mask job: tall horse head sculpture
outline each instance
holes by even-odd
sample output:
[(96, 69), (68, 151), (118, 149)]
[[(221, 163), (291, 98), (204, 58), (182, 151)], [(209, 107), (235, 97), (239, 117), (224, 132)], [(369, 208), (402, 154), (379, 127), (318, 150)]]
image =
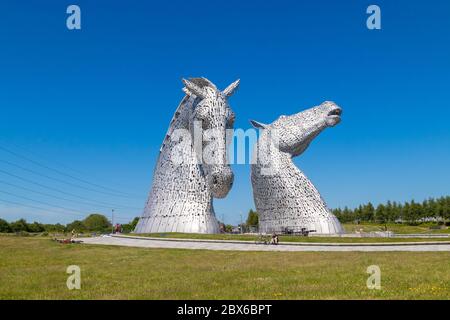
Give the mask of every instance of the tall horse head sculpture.
[(228, 98), (235, 92), (239, 85), (239, 79), (221, 92), (212, 82), (205, 78), (192, 78), (183, 82), (186, 95), (182, 100), (173, 117), (168, 131), (162, 145), (154, 173), (152, 186), (144, 212), (135, 229), (135, 233), (172, 232), (201, 233), (216, 233), (220, 230), (213, 206), (213, 198), (223, 198), (227, 195), (233, 184), (233, 174), (227, 160), (227, 129), (233, 129), (235, 115), (228, 103)]

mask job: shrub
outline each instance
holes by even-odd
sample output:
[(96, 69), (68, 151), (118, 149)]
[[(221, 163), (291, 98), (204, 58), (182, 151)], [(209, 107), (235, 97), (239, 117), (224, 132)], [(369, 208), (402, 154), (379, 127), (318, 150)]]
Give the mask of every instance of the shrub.
[(9, 233), (11, 232), (11, 228), (9, 224), (6, 220), (2, 219), (0, 219), (0, 233)]
[(37, 222), (33, 222), (33, 223), (28, 225), (28, 231), (34, 233), (39, 233), (45, 231), (45, 229), (44, 225)]
[(107, 231), (111, 229), (111, 224), (106, 217), (100, 214), (92, 214), (87, 217), (87, 218), (83, 220), (83, 224), (86, 228), (87, 230), (92, 231), (96, 231), (100, 232)]
[(23, 219), (20, 219), (20, 220), (13, 222), (10, 225), (10, 227), (12, 231), (17, 233), (18, 232), (27, 232), (28, 230), (28, 226), (27, 222)]
[(138, 216), (137, 218), (136, 216), (131, 222), (127, 224), (123, 224), (122, 227), (122, 232), (124, 233), (128, 233), (133, 232), (139, 220)]
[(71, 230), (75, 230), (78, 232), (82, 231), (87, 230), (87, 228), (82, 221), (76, 220), (71, 223), (67, 224), (66, 228), (65, 229), (69, 232), (73, 231)]

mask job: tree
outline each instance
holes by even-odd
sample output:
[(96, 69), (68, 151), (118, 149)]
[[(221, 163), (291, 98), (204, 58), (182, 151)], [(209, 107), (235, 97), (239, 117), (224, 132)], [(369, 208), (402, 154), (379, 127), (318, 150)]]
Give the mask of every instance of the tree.
[(410, 221), (411, 219), (411, 215), (410, 204), (407, 202), (405, 202), (401, 211), (401, 217), (403, 221)]
[(413, 200), (410, 202), (400, 203), (388, 201), (386, 204), (379, 204), (375, 210), (373, 206), (370, 202), (364, 205), (360, 205), (353, 210), (346, 207), (343, 210), (339, 208), (333, 209), (332, 212), (341, 222), (360, 221), (375, 221), (383, 223), (394, 221), (406, 222), (411, 224), (415, 224), (427, 218), (435, 218), (444, 223), (450, 218), (450, 196), (435, 199), (430, 198), (422, 202), (416, 202)]
[(339, 208), (335, 209), (330, 210), (332, 211), (332, 212), (338, 219), (339, 220), (342, 222), (343, 218), (342, 217), (342, 210)]
[(412, 200), (410, 206), (409, 222), (413, 224), (417, 223), (418, 219), (420, 219), (421, 215), (421, 205)]
[(70, 231), (75, 230), (79, 232), (81, 231), (85, 231), (87, 229), (83, 222), (78, 220), (76, 220), (71, 223), (67, 224), (65, 229), (70, 232)]
[(131, 223), (130, 224), (131, 228), (134, 230), (136, 227), (139, 221), (139, 217), (135, 217)]
[(248, 214), (247, 220), (246, 221), (246, 225), (249, 226), (258, 226), (259, 222), (259, 218), (257, 212), (256, 212), (251, 209)]
[(130, 232), (134, 231), (135, 228), (139, 220), (139, 217), (135, 217), (132, 221), (127, 224), (123, 224), (122, 227), (122, 232), (126, 233), (130, 233)]
[(427, 211), (428, 216), (436, 218), (439, 218), (438, 213), (438, 205), (435, 199), (434, 198), (430, 198), (429, 200), (428, 198), (428, 213)]
[(420, 211), (420, 217), (421, 219), (426, 218), (432, 217), (433, 216), (430, 211), (430, 204), (429, 200), (424, 200), (421, 205), (419, 203)]
[(11, 223), (10, 226), (13, 232), (27, 232), (28, 230), (28, 225), (26, 221), (27, 220), (21, 219)]
[(354, 211), (354, 214), (355, 220), (359, 222), (360, 221), (364, 220), (363, 211), (363, 206), (361, 205), (359, 205), (358, 208), (357, 207)]
[(54, 225), (53, 224), (51, 228), (55, 231), (62, 232), (66, 231), (65, 230), (65, 226), (59, 223), (58, 223)]
[(2, 219), (0, 219), (0, 233), (7, 233), (11, 232), (11, 229), (9, 224), (6, 220)]
[(446, 222), (450, 219), (450, 196), (446, 196), (448, 197), (442, 197), (441, 200), (440, 199), (442, 209), (441, 210), (441, 216), (445, 223)]
[(45, 230), (45, 228), (43, 224), (37, 222), (33, 222), (33, 223), (28, 225), (28, 231), (30, 232), (37, 233), (44, 232)]
[(391, 201), (388, 200), (388, 201), (385, 207), (385, 213), (386, 221), (394, 221), (393, 215), (394, 207)]
[(400, 203), (395, 203), (396, 207), (396, 211), (395, 216), (396, 214), (396, 220), (403, 220), (402, 212), (403, 212), (404, 207), (405, 206)]
[(373, 205), (370, 201), (367, 205), (363, 206), (362, 211), (362, 216), (363, 220), (368, 221), (373, 221), (375, 217), (375, 210)]
[(111, 229), (111, 224), (106, 217), (100, 214), (92, 214), (83, 220), (83, 224), (86, 228), (89, 231), (93, 231), (102, 232), (107, 231)]
[(386, 208), (383, 204), (379, 204), (376, 209), (375, 214), (375, 219), (377, 222), (384, 223), (387, 221), (387, 212)]
[(342, 210), (342, 214), (343, 222), (350, 222), (354, 220), (354, 215), (352, 211), (346, 206), (345, 205), (343, 212)]

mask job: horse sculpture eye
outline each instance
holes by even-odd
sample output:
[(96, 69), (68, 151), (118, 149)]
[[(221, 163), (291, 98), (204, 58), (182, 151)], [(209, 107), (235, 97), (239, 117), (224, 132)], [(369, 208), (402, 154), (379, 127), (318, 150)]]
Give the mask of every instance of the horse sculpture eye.
[(202, 106), (197, 108), (196, 113), (196, 117), (201, 118), (207, 118), (210, 113), (210, 107), (207, 105), (202, 105)]
[(209, 126), (209, 119), (205, 118), (200, 120), (202, 123), (202, 127), (203, 129), (207, 129)]
[(207, 106), (204, 106), (200, 107), (196, 110), (195, 119), (202, 122), (202, 126), (204, 130), (205, 129), (209, 126), (210, 120), (208, 108)]

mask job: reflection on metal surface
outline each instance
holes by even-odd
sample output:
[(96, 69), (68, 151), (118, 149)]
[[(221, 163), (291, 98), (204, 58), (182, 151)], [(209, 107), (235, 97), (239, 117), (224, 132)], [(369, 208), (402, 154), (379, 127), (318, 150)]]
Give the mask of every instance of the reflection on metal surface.
[(252, 121), (253, 125), (261, 130), (261, 134), (254, 151), (251, 177), (255, 204), (259, 217), (259, 232), (282, 232), (288, 229), (299, 229), (314, 230), (318, 233), (327, 234), (343, 233), (343, 229), (336, 217), (330, 212), (321, 196), (310, 180), (294, 165), (292, 158), (297, 156), (304, 152), (314, 138), (327, 127), (334, 126), (340, 122), (341, 110), (334, 102), (325, 102), (318, 106), (290, 116), (282, 116), (271, 124), (267, 125)]
[[(239, 81), (234, 82), (221, 92), (216, 86), (205, 78), (194, 78), (189, 80), (183, 80), (185, 85), (183, 89), (186, 94), (175, 113), (166, 136), (162, 145), (154, 173), (152, 186), (144, 212), (135, 229), (135, 233), (172, 232), (201, 233), (217, 233), (219, 229), (218, 222), (215, 216), (212, 198), (224, 198), (231, 188), (233, 181), (233, 174), (226, 160), (227, 155), (226, 140), (226, 130), (233, 127), (234, 115), (226, 99), (235, 92), (239, 85)], [(198, 143), (197, 131), (201, 131), (200, 142)], [(205, 161), (205, 156), (209, 152), (209, 161)]]

